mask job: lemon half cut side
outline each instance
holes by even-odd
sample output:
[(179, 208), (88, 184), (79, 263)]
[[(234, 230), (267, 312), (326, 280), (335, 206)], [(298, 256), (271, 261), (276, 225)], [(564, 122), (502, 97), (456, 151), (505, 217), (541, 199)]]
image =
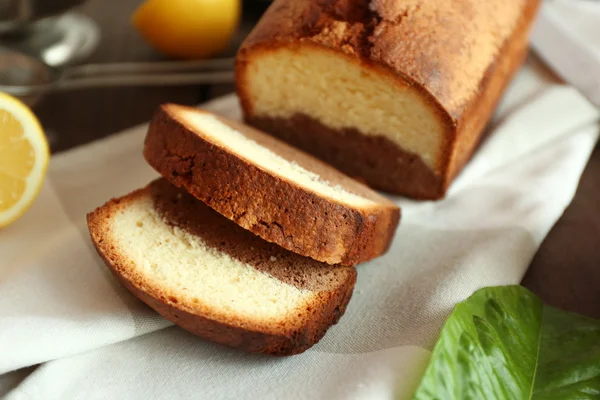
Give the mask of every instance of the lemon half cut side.
[(22, 216), (31, 205), (41, 189), (46, 173), (49, 157), (49, 148), (48, 143), (40, 124), (35, 116), (28, 107), (18, 100), (4, 93), (0, 93), (0, 228), (6, 226)]

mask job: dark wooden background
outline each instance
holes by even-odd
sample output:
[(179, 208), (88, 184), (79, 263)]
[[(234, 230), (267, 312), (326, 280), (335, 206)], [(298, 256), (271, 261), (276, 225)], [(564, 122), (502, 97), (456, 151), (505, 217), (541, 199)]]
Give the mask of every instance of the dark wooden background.
[[(596, 147), (591, 160), (583, 176), (576, 196), (572, 204), (548, 236), (535, 258), (523, 282), (525, 286), (542, 297), (546, 302), (561, 308), (600, 319), (600, 147)], [(208, 86), (169, 88), (134, 88), (100, 89), (49, 95), (36, 106), (35, 110), (49, 134), (53, 152), (59, 152), (121, 130), (148, 120), (156, 106), (166, 101), (187, 104), (196, 104), (222, 94), (233, 91), (233, 85), (214, 85)], [(89, 0), (80, 10), (97, 21), (102, 31), (101, 45), (89, 61), (93, 63), (161, 60), (160, 56), (147, 46), (132, 28), (129, 20), (132, 13), (141, 0), (121, 0), (117, 2), (102, 0)], [(235, 42), (224, 55), (233, 55), (237, 46), (264, 10), (266, 2), (258, 0), (245, 1), (243, 23)]]

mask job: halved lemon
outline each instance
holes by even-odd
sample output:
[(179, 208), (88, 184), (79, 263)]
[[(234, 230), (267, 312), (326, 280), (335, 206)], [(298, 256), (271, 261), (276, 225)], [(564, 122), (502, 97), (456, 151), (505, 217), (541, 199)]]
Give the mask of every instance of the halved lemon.
[(40, 190), (46, 173), (49, 157), (49, 148), (48, 143), (40, 124), (35, 116), (28, 107), (18, 100), (4, 93), (0, 93), (0, 228), (6, 226), (21, 216), (30, 207)]

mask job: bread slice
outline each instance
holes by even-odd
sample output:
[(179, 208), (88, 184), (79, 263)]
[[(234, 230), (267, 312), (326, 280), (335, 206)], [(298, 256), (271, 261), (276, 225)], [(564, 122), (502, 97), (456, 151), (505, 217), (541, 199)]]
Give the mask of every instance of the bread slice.
[(221, 214), (266, 240), (277, 244), (293, 252), (330, 264), (354, 265), (381, 255), (388, 249), (400, 217), (400, 210), (394, 203), (320, 161), (262, 132), (201, 110), (171, 104), (162, 106), (151, 121), (145, 142), (144, 155), (149, 164), (173, 184), (186, 190)]
[(300, 353), (318, 342), (332, 324), (336, 323), (344, 312), (351, 296), (356, 279), (356, 270), (352, 267), (330, 266), (292, 253), (259, 238), (228, 220), (185, 192), (160, 179), (145, 188), (109, 202), (88, 215), (88, 225), (93, 242), (107, 265), (131, 292), (167, 319), (195, 334), (218, 343), (252, 352), (285, 355)]
[(506, 86), (526, 55), (528, 46), (527, 38), (540, 0), (355, 0), (351, 1), (291, 0), (275, 0), (238, 52), (236, 67), (236, 85), (247, 122), (325, 160), (349, 175), (362, 178), (375, 188), (420, 199), (437, 199), (443, 196), (450, 183), (470, 157)]

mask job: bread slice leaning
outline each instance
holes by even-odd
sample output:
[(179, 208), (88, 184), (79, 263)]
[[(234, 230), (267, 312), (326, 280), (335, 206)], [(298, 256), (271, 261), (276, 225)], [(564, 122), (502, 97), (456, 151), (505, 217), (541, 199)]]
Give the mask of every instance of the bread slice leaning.
[(331, 266), (294, 254), (255, 236), (222, 216), (185, 192), (160, 179), (143, 188), (121, 198), (112, 200), (88, 215), (88, 225), (94, 245), (106, 264), (131, 292), (163, 316), (185, 329), (206, 339), (247, 351), (281, 355), (299, 354), (319, 341), (331, 325), (336, 323), (344, 312), (351, 296), (356, 279), (356, 270), (352, 267)]
[(266, 240), (277, 244), (293, 252), (330, 264), (354, 265), (381, 255), (387, 251), (400, 218), (400, 210), (394, 203), (324, 163), (272, 137), (252, 128), (197, 109), (169, 104), (159, 109), (151, 122), (145, 142), (144, 155), (149, 164), (173, 184), (186, 190), (221, 214)]

